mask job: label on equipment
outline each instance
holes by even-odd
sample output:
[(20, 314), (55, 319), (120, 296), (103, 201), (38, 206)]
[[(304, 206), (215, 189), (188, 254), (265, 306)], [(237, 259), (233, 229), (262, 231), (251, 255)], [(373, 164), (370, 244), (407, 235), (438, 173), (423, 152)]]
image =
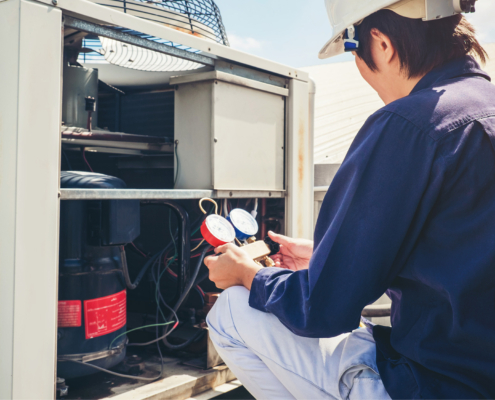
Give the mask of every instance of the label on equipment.
[(116, 294), (100, 298), (84, 301), (85, 329), (86, 335), (86, 339), (90, 339), (108, 334), (118, 330), (126, 324), (126, 291), (124, 290)]
[(70, 300), (68, 301), (58, 301), (58, 328), (81, 327), (81, 300)]

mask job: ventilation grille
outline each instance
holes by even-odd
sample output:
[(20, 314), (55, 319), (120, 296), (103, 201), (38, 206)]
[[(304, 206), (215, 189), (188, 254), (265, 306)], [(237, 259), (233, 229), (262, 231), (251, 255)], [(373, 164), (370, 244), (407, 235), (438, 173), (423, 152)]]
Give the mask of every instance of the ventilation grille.
[[(222, 20), (220, 12), (213, 0), (152, 0), (148, 1), (136, 0), (91, 0), (98, 4), (116, 9), (129, 14), (158, 23), (176, 30), (207, 40), (229, 46), (228, 38)], [(94, 37), (86, 37), (83, 42), (83, 47), (89, 50), (80, 54), (78, 61), (82, 63), (109, 63), (133, 69), (149, 71), (181, 71), (197, 69), (200, 65), (134, 46), (125, 44), (109, 39)], [(121, 31), (192, 52), (199, 52), (198, 50), (133, 31), (123, 29)]]

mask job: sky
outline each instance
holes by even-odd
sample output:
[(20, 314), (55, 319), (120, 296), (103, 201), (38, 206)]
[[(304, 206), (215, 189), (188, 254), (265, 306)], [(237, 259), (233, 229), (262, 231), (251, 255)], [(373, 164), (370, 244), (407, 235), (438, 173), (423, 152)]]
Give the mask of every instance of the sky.
[[(298, 68), (335, 62), (349, 61), (353, 59), (352, 55), (346, 54), (327, 60), (318, 60), (318, 52), (332, 35), (323, 0), (214, 0), (220, 9), (231, 47), (278, 62)], [(473, 23), (478, 32), (479, 38), (482, 43), (495, 43), (495, 0), (478, 0), (476, 13), (467, 17)]]

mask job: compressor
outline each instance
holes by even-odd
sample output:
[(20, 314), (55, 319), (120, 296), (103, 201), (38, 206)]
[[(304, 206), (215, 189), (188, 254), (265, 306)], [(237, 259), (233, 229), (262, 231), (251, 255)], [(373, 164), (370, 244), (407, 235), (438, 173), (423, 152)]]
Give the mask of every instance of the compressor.
[[(114, 366), (123, 360), (126, 354), (126, 285), (123, 272), (123, 263), (125, 259), (124, 245), (132, 242), (140, 235), (140, 201), (129, 200), (84, 201), (62, 201), (60, 213), (60, 242), (58, 324), (58, 355), (57, 376), (67, 379), (91, 374), (99, 371), (80, 363), (88, 363), (106, 369)], [(61, 175), (61, 188), (83, 188), (116, 189), (127, 187), (123, 181), (114, 177), (94, 173), (63, 171)]]

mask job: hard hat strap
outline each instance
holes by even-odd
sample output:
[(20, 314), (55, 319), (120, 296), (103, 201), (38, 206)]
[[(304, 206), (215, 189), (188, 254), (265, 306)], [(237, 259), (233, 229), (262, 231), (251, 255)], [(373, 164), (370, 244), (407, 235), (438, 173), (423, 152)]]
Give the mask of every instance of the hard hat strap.
[(359, 48), (359, 37), (358, 26), (354, 25), (349, 26), (344, 32), (344, 47), (346, 52), (350, 52), (355, 51)]

